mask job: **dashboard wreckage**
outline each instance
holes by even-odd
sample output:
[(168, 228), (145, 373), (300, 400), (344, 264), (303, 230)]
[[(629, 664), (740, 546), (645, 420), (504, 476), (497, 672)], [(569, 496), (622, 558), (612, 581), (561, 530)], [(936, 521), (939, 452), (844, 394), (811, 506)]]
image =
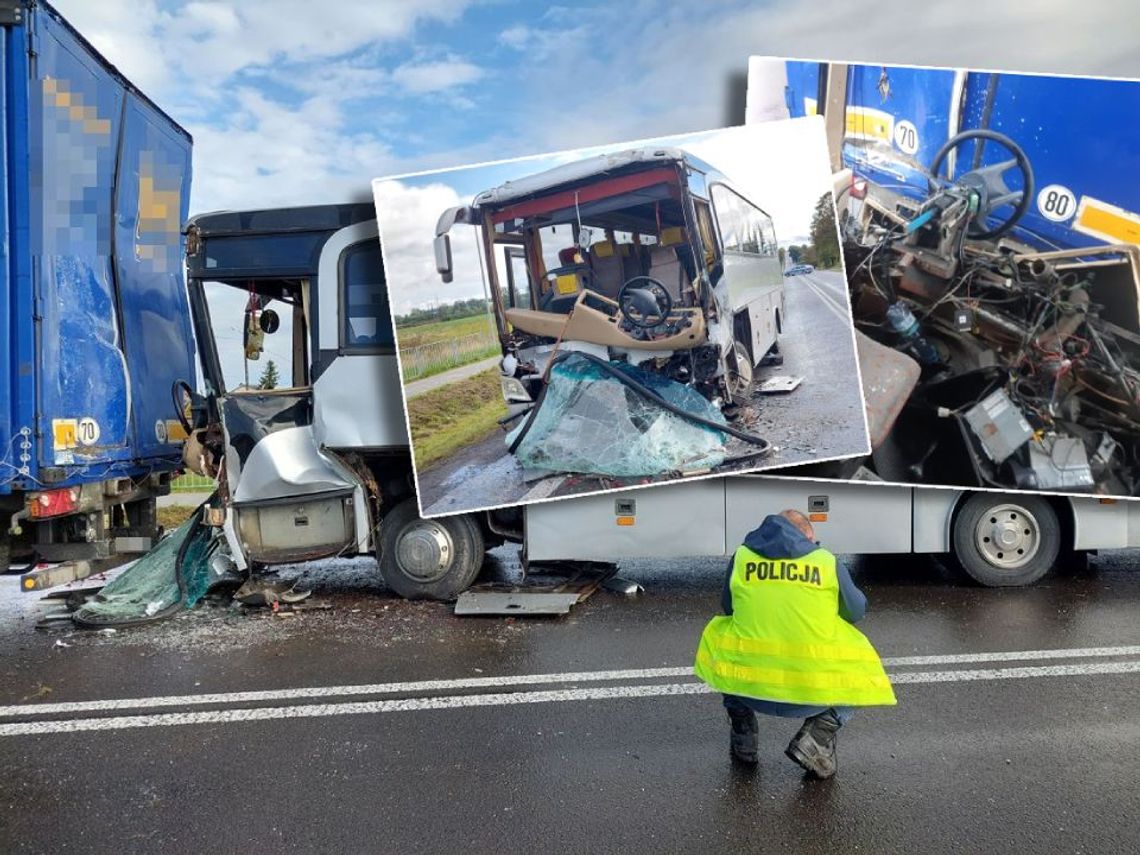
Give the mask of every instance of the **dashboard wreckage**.
[[(1140, 494), (1140, 249), (1131, 243), (1045, 251), (1010, 237), (1034, 197), (1034, 170), (1024, 150), (1008, 136), (983, 128), (964, 131), (947, 140), (929, 163), (929, 193), (920, 200), (856, 178), (838, 194), (843, 242), (856, 328), (875, 342), (909, 357), (904, 386), (894, 424), (875, 438), (868, 468), (884, 480), (1135, 496)], [(972, 165), (952, 181), (938, 176), (948, 161), (968, 162), (965, 147), (976, 150)], [(863, 368), (869, 410), (877, 392)], [(982, 166), (982, 147), (991, 152)]]

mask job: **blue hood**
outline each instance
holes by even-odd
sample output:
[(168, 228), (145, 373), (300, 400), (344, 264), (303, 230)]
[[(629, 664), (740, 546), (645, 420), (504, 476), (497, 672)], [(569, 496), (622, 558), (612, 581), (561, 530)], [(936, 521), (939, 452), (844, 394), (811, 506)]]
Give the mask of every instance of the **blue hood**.
[(798, 558), (818, 549), (818, 545), (808, 539), (787, 519), (778, 515), (768, 515), (759, 527), (748, 533), (744, 540), (744, 546), (759, 554), (771, 559)]

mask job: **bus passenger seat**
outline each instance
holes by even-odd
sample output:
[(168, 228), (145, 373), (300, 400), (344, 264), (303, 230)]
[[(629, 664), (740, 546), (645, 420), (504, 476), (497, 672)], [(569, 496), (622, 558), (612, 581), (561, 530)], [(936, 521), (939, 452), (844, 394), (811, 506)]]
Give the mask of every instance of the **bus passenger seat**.
[(678, 254), (678, 250), (686, 248), (684, 230), (681, 226), (662, 229), (658, 245), (649, 247), (649, 259), (648, 276), (661, 282), (674, 300), (679, 301), (683, 292), (690, 284), (691, 280), (687, 275)]
[(623, 259), (614, 243), (608, 239), (594, 243), (589, 249), (589, 264), (593, 274), (593, 290), (611, 299), (616, 299), (618, 293), (625, 280), (623, 270)]

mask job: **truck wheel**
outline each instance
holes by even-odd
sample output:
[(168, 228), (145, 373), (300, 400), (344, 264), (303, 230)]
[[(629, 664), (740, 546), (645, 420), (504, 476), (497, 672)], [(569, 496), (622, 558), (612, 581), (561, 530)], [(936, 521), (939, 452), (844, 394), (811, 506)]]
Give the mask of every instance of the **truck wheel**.
[(388, 587), (400, 596), (410, 599), (454, 600), (471, 585), (481, 568), (484, 556), (484, 543), (481, 529), (469, 515), (463, 515), (424, 520), (420, 518), (415, 498), (400, 503), (381, 520), (378, 561), (381, 574)]
[(1061, 529), (1056, 513), (1048, 502), (1038, 496), (993, 494), (972, 495), (961, 507), (954, 520), (952, 535), (954, 556), (961, 569), (976, 582), (988, 587), (1029, 585), (1037, 581), (1052, 569), (1059, 555), (1061, 543)]

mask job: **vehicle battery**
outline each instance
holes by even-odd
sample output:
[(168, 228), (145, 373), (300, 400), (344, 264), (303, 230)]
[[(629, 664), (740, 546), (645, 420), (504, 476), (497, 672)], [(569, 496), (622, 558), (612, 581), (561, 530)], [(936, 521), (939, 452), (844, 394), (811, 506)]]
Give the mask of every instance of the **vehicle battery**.
[(994, 463), (999, 464), (1006, 460), (1032, 437), (1033, 431), (1021, 412), (1004, 391), (999, 388), (965, 413), (965, 419), (981, 443), (987, 455)]

